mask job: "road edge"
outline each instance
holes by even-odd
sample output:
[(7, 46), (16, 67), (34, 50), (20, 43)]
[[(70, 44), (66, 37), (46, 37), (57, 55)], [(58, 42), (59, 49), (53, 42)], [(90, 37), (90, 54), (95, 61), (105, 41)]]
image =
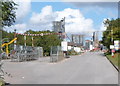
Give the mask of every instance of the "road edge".
[(105, 55), (105, 56), (114, 67), (118, 72), (120, 71), (118, 67), (114, 65), (112, 61)]

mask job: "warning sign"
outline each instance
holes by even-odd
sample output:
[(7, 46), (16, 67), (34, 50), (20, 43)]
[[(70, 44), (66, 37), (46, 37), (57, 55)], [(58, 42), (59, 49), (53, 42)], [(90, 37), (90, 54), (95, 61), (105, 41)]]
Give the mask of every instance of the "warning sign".
[(114, 42), (114, 46), (115, 50), (119, 50), (120, 44), (119, 40), (115, 40)]

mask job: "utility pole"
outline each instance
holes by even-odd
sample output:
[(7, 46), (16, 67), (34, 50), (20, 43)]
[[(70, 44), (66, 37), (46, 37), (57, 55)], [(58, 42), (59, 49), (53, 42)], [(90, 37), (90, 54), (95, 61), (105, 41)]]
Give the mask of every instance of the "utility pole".
[(26, 59), (26, 52), (27, 54), (26, 47), (26, 35), (24, 35), (24, 40), (25, 52), (25, 61)]
[[(16, 48), (16, 43), (17, 41), (15, 39), (14, 44), (14, 51)], [(16, 29), (14, 29), (14, 38), (16, 38)]]
[(33, 39), (33, 35), (32, 38), (32, 47), (34, 47)]
[(26, 35), (24, 35), (24, 45), (26, 48)]
[(111, 27), (111, 41), (113, 44), (113, 31)]

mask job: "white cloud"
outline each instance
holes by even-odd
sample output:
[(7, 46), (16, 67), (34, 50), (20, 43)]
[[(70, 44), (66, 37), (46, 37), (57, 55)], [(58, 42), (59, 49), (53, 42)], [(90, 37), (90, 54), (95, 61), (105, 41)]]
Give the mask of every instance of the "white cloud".
[(58, 16), (56, 19), (57, 20), (59, 20), (63, 18), (64, 17), (66, 17), (66, 22), (65, 20), (66, 24), (66, 32), (75, 33), (81, 33), (81, 32), (94, 30), (93, 27), (93, 23), (92, 19), (85, 19), (85, 18), (80, 11), (81, 10), (68, 8), (62, 11), (56, 12)]
[(104, 31), (108, 28), (107, 27), (106, 28), (102, 22), (100, 29), (100, 31)]
[(53, 15), (52, 11), (52, 7), (51, 6), (48, 6), (44, 7), (41, 11), (41, 13), (37, 14), (39, 13), (33, 13), (31, 18), (30, 19), (30, 23), (36, 24), (45, 23), (49, 23), (52, 18), (53, 20), (52, 13)]
[(4, 29), (8, 31), (9, 33), (9, 31), (11, 32), (15, 31), (13, 30), (15, 29), (18, 31), (16, 32), (23, 33), (26, 31), (27, 25), (28, 24), (23, 23), (25, 17), (27, 16), (31, 9), (31, 0), (20, 0), (22, 1), (16, 0), (12, 0), (19, 6), (15, 6), (17, 7), (16, 14), (16, 20), (15, 25), (13, 25), (9, 27), (6, 26)]
[(32, 0), (32, 2), (118, 2), (120, 0)]
[(67, 8), (62, 11), (58, 11), (54, 12), (53, 13), (52, 6), (48, 6), (44, 7), (41, 11), (41, 13), (33, 13), (32, 17), (30, 19), (30, 25), (35, 28), (35, 27), (40, 28), (37, 30), (43, 29), (41, 30), (46, 29), (52, 30), (52, 21), (57, 20), (55, 21), (60, 21), (61, 19), (65, 17), (66, 18), (65, 20), (66, 26), (65, 24), (66, 30), (66, 32), (73, 33), (80, 33), (84, 31), (87, 31), (94, 30), (93, 27), (93, 23), (92, 19), (85, 19), (85, 18), (80, 11), (81, 10), (75, 9)]
[(18, 23), (23, 21), (23, 17), (24, 19), (28, 14), (30, 12), (31, 6), (31, 0), (24, 0), (18, 1), (20, 0), (14, 0), (16, 4), (17, 4), (19, 5), (15, 7), (17, 7), (16, 14), (16, 19), (17, 17), (16, 22)]
[(14, 32), (14, 30), (15, 28), (18, 33), (22, 33), (26, 31), (26, 29), (27, 25), (23, 23), (24, 24), (19, 24), (13, 25), (10, 27), (5, 27), (5, 31), (6, 30), (9, 32)]
[[(14, 31), (14, 29), (17, 29), (17, 32), (22, 33), (23, 33), (27, 30), (29, 29), (38, 31), (43, 30), (52, 30), (53, 28), (52, 22), (55, 21), (59, 21), (63, 18), (65, 17), (65, 29), (67, 33), (81, 33), (85, 31), (89, 32), (94, 30), (93, 25), (93, 20), (91, 19), (86, 19), (82, 14), (79, 9), (75, 9), (67, 8), (62, 11), (55, 11), (54, 13), (52, 6), (46, 6), (40, 11), (42, 12), (38, 13), (33, 12), (31, 18), (30, 18), (28, 23), (17, 23), (8, 28), (8, 27), (6, 27), (6, 31), (8, 29), (8, 31)], [(20, 18), (23, 19), (22, 16), (23, 18), (22, 14), (18, 14), (18, 18), (22, 17)], [(27, 9), (25, 12), (27, 13)]]
[(108, 25), (105, 26), (104, 23), (107, 19), (110, 20), (112, 19), (108, 18), (104, 18), (102, 23), (101, 24), (100, 29), (101, 31), (105, 31), (106, 30)]
[(119, 0), (61, 0), (64, 2), (119, 2)]
[[(101, 23), (99, 34), (100, 37), (103, 37), (103, 33), (108, 28), (106, 27), (103, 22), (104, 22), (107, 20), (106, 18), (105, 19), (103, 19), (103, 22)], [(109, 19), (109, 18), (108, 19)]]
[(29, 21), (30, 24), (31, 29), (32, 28), (36, 28), (38, 30), (45, 30), (46, 29), (51, 30), (52, 24), (52, 22), (55, 18), (52, 8), (52, 6), (48, 6), (44, 7), (41, 11), (41, 13), (34, 13), (34, 11), (31, 18), (30, 19), (30, 23)]

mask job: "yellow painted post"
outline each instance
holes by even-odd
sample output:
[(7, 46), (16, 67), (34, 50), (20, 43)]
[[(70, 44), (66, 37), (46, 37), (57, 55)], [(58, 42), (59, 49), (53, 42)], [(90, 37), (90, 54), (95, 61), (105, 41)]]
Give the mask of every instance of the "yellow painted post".
[(9, 45), (15, 41), (16, 40), (18, 39), (16, 38), (15, 38), (8, 43), (6, 43), (2, 44), (2, 47), (6, 46), (6, 51), (7, 57), (9, 53), (8, 46)]
[(6, 44), (6, 53), (8, 57), (9, 52), (8, 48), (8, 44)]

